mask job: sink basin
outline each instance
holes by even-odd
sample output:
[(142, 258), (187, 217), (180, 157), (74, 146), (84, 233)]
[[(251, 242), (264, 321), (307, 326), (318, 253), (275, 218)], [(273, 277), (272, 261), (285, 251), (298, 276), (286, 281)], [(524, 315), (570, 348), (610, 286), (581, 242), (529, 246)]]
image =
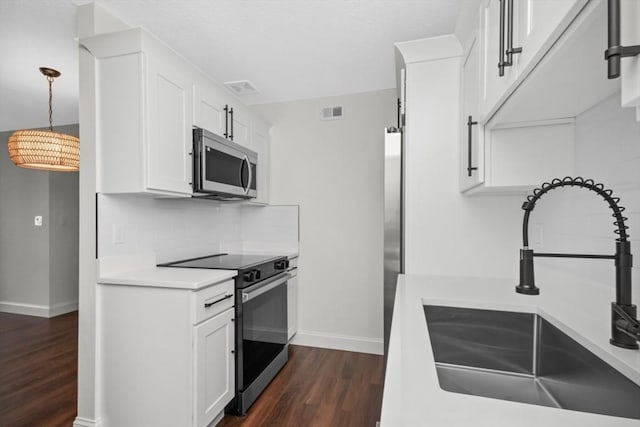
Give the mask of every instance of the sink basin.
[(540, 316), (536, 314), (426, 305), (424, 309), (435, 361), (440, 387), (446, 391), (518, 402), (635, 419), (640, 419), (640, 387)]

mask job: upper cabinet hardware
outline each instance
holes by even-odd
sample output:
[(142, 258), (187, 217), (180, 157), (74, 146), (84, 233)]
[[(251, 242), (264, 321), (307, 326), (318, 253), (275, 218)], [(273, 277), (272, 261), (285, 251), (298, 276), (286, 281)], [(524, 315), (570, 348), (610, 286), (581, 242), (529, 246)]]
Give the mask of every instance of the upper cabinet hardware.
[(476, 167), (472, 167), (472, 126), (478, 124), (478, 122), (472, 120), (472, 116), (468, 116), (468, 120), (467, 124), (468, 130), (468, 163), (467, 167), (468, 177), (472, 177), (472, 171), (479, 169)]
[(234, 121), (233, 116), (234, 118), (234, 111), (232, 106), (229, 111), (230, 119), (231, 130), (230, 131), (229, 139), (232, 141), (234, 140)]
[(400, 98), (397, 98), (397, 126), (399, 130), (401, 127), (401, 111), (402, 103)]
[(621, 35), (620, 24), (620, 0), (608, 0), (608, 47), (604, 53), (604, 57), (608, 64), (608, 79), (614, 79), (620, 77), (621, 57), (632, 57), (640, 54), (640, 45), (628, 46), (620, 46)]
[[(513, 48), (513, 35), (514, 31), (513, 24), (513, 0), (500, 0), (500, 17), (499, 40), (499, 61), (498, 65), (499, 71), (499, 76), (504, 76), (504, 67), (511, 66), (513, 65), (513, 54), (517, 54), (523, 52), (521, 47)], [(505, 50), (505, 15), (507, 20), (506, 25), (506, 31), (507, 45)], [(506, 9), (508, 5), (508, 16)]]
[(224, 108), (225, 116), (225, 131), (223, 136), (226, 138), (230, 137), (229, 136), (228, 130), (229, 130), (228, 118), (229, 112), (229, 106), (227, 105), (226, 104)]

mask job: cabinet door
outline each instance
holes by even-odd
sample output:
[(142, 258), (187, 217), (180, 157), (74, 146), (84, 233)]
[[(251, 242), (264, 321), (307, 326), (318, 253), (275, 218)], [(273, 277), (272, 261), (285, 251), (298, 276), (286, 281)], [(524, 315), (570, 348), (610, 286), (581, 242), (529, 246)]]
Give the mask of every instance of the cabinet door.
[[(517, 54), (513, 56), (514, 65), (509, 67), (504, 67), (504, 75), (500, 77), (498, 66), (501, 53), (499, 47), (501, 26), (500, 25), (500, 0), (486, 0), (482, 2), (481, 11), (481, 19), (482, 41), (483, 48), (482, 55), (483, 82), (482, 89), (482, 110), (487, 113), (492, 109), (504, 94), (509, 86), (514, 82), (517, 76), (517, 71), (516, 71), (518, 56)], [(514, 10), (514, 29), (518, 26), (517, 20), (518, 14)], [(517, 32), (514, 31), (514, 46), (518, 48)], [(506, 30), (504, 48), (506, 49)], [(519, 5), (516, 2), (514, 9)]]
[(199, 82), (194, 85), (194, 125), (207, 130), (221, 136), (225, 136), (226, 128), (225, 120), (226, 116), (225, 107), (227, 103), (224, 97), (208, 82)]
[(267, 124), (254, 119), (252, 129), (251, 146), (250, 148), (257, 152), (258, 156), (257, 181), (257, 187), (258, 197), (252, 202), (262, 204), (268, 204), (269, 200), (269, 193), (270, 155), (270, 148), (269, 129)]
[(224, 408), (234, 395), (235, 383), (234, 336), (234, 310), (230, 309), (195, 327), (195, 370), (194, 374), (195, 392), (195, 427), (206, 427)]
[(148, 57), (147, 86), (147, 109), (148, 113), (146, 155), (146, 185), (148, 189), (169, 192), (191, 194), (192, 166), (191, 162), (192, 140), (192, 117), (193, 101), (192, 76), (180, 65), (159, 55), (153, 56)]
[(480, 65), (479, 44), (476, 37), (472, 42), (470, 49), (463, 63), (462, 70), (462, 108), (460, 148), (460, 171), (459, 180), (460, 190), (464, 191), (477, 185), (483, 181), (483, 166), (482, 145), (480, 139), (479, 122), (479, 99), (481, 70)]
[[(545, 45), (549, 45), (550, 39), (556, 29), (560, 29), (561, 24), (565, 19), (574, 6), (578, 3), (585, 3), (585, 0), (513, 0), (516, 2), (516, 11), (518, 16), (516, 29), (514, 29), (522, 51), (517, 57), (518, 65), (518, 70), (523, 70)], [(567, 21), (562, 27), (568, 25)]]
[(232, 138), (233, 142), (251, 149), (257, 151), (253, 146), (251, 142), (251, 121), (250, 114), (243, 108), (237, 105), (229, 105), (233, 108), (232, 121), (230, 117), (230, 123), (232, 123), (232, 127), (229, 131)]
[[(621, 102), (623, 107), (636, 107), (636, 120), (640, 122), (640, 56), (622, 58), (621, 64)], [(640, 3), (636, 0), (626, 0), (621, 3), (621, 41), (623, 46), (640, 45), (640, 7)]]

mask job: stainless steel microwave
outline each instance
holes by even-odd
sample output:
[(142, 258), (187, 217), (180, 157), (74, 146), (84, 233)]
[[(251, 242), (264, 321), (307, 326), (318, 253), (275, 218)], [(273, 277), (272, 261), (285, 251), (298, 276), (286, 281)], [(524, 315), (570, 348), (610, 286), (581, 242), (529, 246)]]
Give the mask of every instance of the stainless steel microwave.
[(196, 196), (200, 195), (223, 199), (247, 199), (257, 197), (257, 153), (215, 134), (200, 128), (194, 128), (193, 133), (193, 189)]

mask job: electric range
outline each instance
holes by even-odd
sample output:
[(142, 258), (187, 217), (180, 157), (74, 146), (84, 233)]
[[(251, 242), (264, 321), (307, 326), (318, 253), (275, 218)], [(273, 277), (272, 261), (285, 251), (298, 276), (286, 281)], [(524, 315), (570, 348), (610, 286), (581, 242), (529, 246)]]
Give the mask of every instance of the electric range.
[(283, 256), (243, 254), (229, 254), (223, 253), (158, 264), (159, 267), (168, 267), (237, 270), (238, 274), (235, 279), (235, 385), (235, 397), (226, 408), (227, 412), (243, 416), (251, 405), (288, 360), (287, 287), (287, 282), (290, 276), (287, 271), (289, 264), (287, 257)]

